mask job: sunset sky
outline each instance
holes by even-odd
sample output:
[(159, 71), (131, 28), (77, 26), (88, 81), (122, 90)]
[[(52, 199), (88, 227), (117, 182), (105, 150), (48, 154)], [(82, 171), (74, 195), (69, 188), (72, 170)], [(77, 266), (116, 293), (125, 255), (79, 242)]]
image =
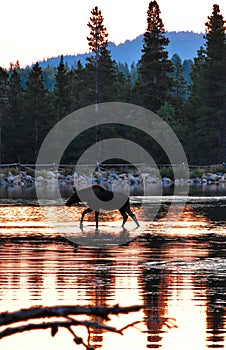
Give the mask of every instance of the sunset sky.
[[(109, 35), (109, 40), (118, 44), (123, 42), (127, 39), (132, 39), (143, 33), (146, 28), (147, 9), (150, 0), (65, 0), (61, 1), (51, 0), (40, 0), (36, 2), (28, 0), (1, 0), (1, 7), (0, 34), (0, 66), (8, 68), (11, 62), (18, 60), (22, 66), (28, 65), (44, 58), (61, 55), (83, 53), (88, 50), (87, 42), (86, 38), (88, 34), (87, 22), (88, 22), (92, 8), (97, 5), (101, 10), (104, 17), (104, 23), (107, 28)], [(220, 7), (222, 15), (226, 18), (226, 0), (191, 0), (187, 1), (177, 0), (157, 0), (161, 11), (161, 15), (166, 31), (185, 31), (204, 32), (206, 19), (212, 12), (213, 4), (217, 3)]]

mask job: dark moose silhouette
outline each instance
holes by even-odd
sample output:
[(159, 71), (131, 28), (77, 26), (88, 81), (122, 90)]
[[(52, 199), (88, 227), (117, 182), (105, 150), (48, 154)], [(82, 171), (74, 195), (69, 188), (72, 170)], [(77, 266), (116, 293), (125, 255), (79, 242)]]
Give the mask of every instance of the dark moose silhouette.
[[(79, 193), (82, 193), (86, 199), (88, 208), (83, 211), (80, 222), (80, 227), (84, 226), (83, 225), (84, 216), (88, 213), (95, 211), (95, 216), (96, 228), (98, 228), (98, 224), (99, 210), (101, 209), (106, 209), (100, 207), (98, 211), (90, 208), (96, 207), (94, 196), (90, 196), (91, 190), (92, 190), (97, 199), (102, 201), (107, 202), (112, 200), (115, 195), (120, 199), (120, 203), (125, 203), (120, 207), (115, 207), (110, 209), (118, 209), (122, 215), (123, 219), (122, 227), (124, 227), (129, 215), (134, 221), (139, 228), (139, 224), (135, 215), (130, 208), (130, 202), (129, 198), (126, 194), (109, 191), (98, 185), (94, 185), (90, 187), (80, 190)], [(73, 188), (73, 193), (71, 197), (67, 201), (65, 205), (68, 206), (72, 206), (73, 204), (77, 204), (81, 201), (77, 192), (75, 188)]]

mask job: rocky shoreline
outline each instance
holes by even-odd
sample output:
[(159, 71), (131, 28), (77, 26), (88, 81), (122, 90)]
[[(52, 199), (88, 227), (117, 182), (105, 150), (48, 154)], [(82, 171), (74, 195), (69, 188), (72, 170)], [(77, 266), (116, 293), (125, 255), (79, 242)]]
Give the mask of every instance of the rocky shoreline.
[(0, 187), (17, 186), (65, 186), (75, 186), (78, 188), (83, 188), (88, 186), (92, 183), (99, 184), (108, 189), (117, 191), (126, 187), (157, 185), (167, 186), (174, 185), (182, 185), (186, 184), (190, 185), (195, 184), (204, 185), (226, 183), (226, 172), (221, 171), (213, 172), (203, 172), (200, 170), (190, 171), (190, 179), (179, 178), (173, 179), (173, 176), (164, 176), (164, 170), (162, 173), (152, 169), (152, 171), (134, 172), (97, 172), (91, 177), (83, 174), (62, 172), (42, 169), (35, 178), (34, 170), (14, 172), (10, 170), (6, 171), (0, 173)]

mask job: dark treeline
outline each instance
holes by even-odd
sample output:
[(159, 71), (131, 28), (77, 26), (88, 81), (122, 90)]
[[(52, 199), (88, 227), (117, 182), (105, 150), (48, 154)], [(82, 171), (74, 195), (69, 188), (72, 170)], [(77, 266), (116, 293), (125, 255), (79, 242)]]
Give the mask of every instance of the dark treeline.
[[(200, 164), (221, 163), (226, 161), (226, 45), (225, 22), (218, 5), (213, 5), (213, 10), (206, 23), (205, 46), (201, 47), (193, 61), (189, 60), (182, 62), (179, 56), (175, 55), (169, 60), (167, 48), (169, 41), (165, 35), (164, 25), (160, 15), (160, 10), (157, 1), (150, 1), (147, 13), (147, 29), (144, 34), (142, 54), (138, 64), (130, 67), (126, 64), (118, 63), (112, 60), (111, 53), (108, 47), (108, 34), (101, 11), (96, 7), (92, 10), (89, 23), (90, 35), (87, 39), (92, 56), (87, 58), (85, 66), (78, 62), (76, 68), (70, 68), (65, 65), (63, 55), (56, 69), (41, 69), (38, 62), (30, 69), (20, 69), (19, 62), (8, 71), (0, 67), (0, 163), (18, 162), (25, 163), (35, 163), (39, 149), (49, 130), (60, 120), (70, 113), (80, 108), (97, 103), (119, 101), (140, 105), (160, 115), (173, 129), (182, 143), (190, 163)], [(75, 163), (84, 150), (99, 139), (110, 137), (122, 137), (138, 143), (149, 151), (157, 163), (167, 162), (166, 157), (154, 142), (141, 132), (134, 133), (132, 129), (121, 126), (108, 127), (88, 130), (81, 135), (73, 142), (65, 153), (63, 161), (67, 163)]]

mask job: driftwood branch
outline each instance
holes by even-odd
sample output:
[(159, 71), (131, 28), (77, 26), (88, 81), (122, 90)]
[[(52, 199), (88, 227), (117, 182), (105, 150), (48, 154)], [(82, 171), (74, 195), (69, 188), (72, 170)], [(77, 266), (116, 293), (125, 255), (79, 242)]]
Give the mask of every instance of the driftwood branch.
[(77, 315), (98, 316), (105, 320), (109, 320), (109, 315), (127, 314), (131, 312), (135, 312), (139, 311), (144, 308), (144, 306), (134, 305), (136, 306), (122, 307), (116, 305), (112, 307), (103, 307), (81, 306), (72, 306), (67, 306), (43, 307), (34, 307), (26, 309), (22, 309), (18, 311), (14, 312), (6, 312), (0, 314), (0, 328), (2, 325), (6, 325), (17, 322), (21, 322), (33, 319), (44, 318), (49, 317), (47, 318), (54, 317), (67, 317), (70, 315)]
[[(66, 328), (73, 336), (74, 342), (78, 345), (83, 345), (86, 349), (91, 350), (90, 343), (90, 329), (100, 329), (116, 333), (122, 335), (124, 330), (142, 321), (134, 322), (120, 329), (112, 326), (105, 325), (96, 321), (84, 320), (83, 321), (74, 319), (74, 316), (82, 315), (89, 316), (97, 316), (103, 320), (110, 320), (110, 315), (126, 314), (139, 311), (145, 307), (138, 305), (126, 307), (121, 307), (118, 305), (111, 307), (103, 307), (81, 306), (66, 306), (44, 307), (34, 307), (13, 312), (0, 313), (0, 327), (7, 327), (0, 332), (0, 339), (16, 334), (34, 330), (47, 329), (51, 329), (51, 335), (54, 337), (60, 328)], [(87, 328), (88, 334), (88, 339), (86, 344), (83, 339), (77, 336), (72, 328), (75, 326), (83, 326)], [(42, 318), (63, 318), (67, 320), (59, 321), (52, 321), (36, 323), (29, 322), (32, 320), (44, 319)], [(16, 326), (16, 322), (22, 322), (27, 324)]]
[[(42, 330), (51, 329), (51, 336), (54, 337), (60, 328), (65, 328), (72, 334), (75, 344), (84, 346), (88, 350), (94, 350), (90, 345), (91, 335), (91, 330), (96, 329), (101, 329), (105, 331), (113, 332), (122, 335), (124, 331), (130, 327), (134, 327), (138, 324), (144, 322), (144, 320), (136, 321), (125, 326), (119, 329), (113, 326), (107, 325), (99, 321), (86, 319), (84, 320), (79, 320), (75, 319), (76, 316), (81, 315), (88, 317), (88, 318), (92, 316), (96, 317), (100, 320), (106, 321), (110, 320), (110, 315), (128, 314), (132, 312), (137, 312), (146, 307), (145, 306), (137, 305), (126, 307), (121, 307), (117, 305), (110, 307), (102, 306), (104, 307), (82, 306), (77, 305), (77, 306), (70, 305), (68, 306), (42, 307), (34, 307), (26, 309), (22, 309), (14, 312), (8, 312), (0, 313), (0, 340), (6, 337), (27, 331), (37, 330), (44, 329)], [(165, 325), (169, 328), (176, 327), (175, 323), (175, 319), (172, 319), (163, 317), (159, 319), (149, 317), (148, 321), (157, 321)], [(76, 326), (85, 326), (88, 334), (86, 343), (81, 337), (77, 336), (74, 330)], [(50, 319), (46, 323), (42, 320), (46, 318)], [(35, 319), (35, 323), (31, 322)], [(16, 325), (19, 321), (20, 325)]]
[(73, 326), (83, 326), (93, 328), (100, 329), (121, 334), (124, 329), (120, 330), (118, 330), (114, 327), (103, 325), (95, 321), (81, 321), (75, 320), (70, 322), (64, 321), (58, 322), (58, 321), (39, 323), (41, 324), (34, 323), (30, 323), (26, 325), (15, 327), (9, 327), (4, 330), (0, 332), (0, 339), (9, 336), (27, 331), (44, 329), (43, 330), (50, 328), (51, 330), (52, 328), (52, 336), (54, 336), (57, 332), (59, 328), (66, 328), (68, 329)]

